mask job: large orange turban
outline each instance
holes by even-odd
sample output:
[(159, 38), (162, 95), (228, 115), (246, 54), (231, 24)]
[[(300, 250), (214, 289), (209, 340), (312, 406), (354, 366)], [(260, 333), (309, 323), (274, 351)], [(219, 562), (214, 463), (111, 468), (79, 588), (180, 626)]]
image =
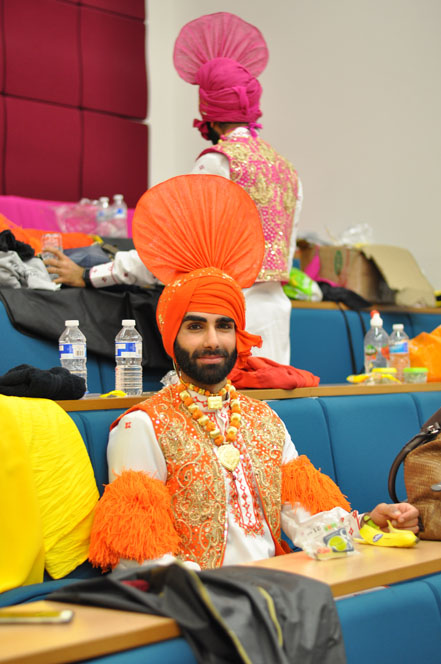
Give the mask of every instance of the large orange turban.
[(264, 239), (260, 218), (254, 202), (240, 186), (220, 176), (194, 174), (173, 178), (150, 189), (142, 196), (136, 208), (133, 221), (133, 234), (135, 246), (144, 264), (160, 281), (167, 284), (158, 302), (157, 321), (167, 353), (174, 358), (173, 346), (183, 318), (187, 312), (214, 313), (231, 317), (236, 323), (236, 342), (239, 360), (238, 366), (242, 365), (251, 351), (251, 346), (261, 346), (261, 337), (245, 332), (245, 302), (241, 289), (253, 284), (262, 264), (264, 249)]

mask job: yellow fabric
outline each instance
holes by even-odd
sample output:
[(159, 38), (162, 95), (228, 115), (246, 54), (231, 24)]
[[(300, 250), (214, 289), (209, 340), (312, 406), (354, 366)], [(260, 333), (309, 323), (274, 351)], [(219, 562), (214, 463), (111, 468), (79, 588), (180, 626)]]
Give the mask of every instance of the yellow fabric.
[[(74, 423), (67, 413), (52, 400), (18, 397), (8, 397), (0, 395), (0, 422), (9, 422), (9, 435), (6, 444), (14, 444), (20, 437), (26, 444), (40, 512), (45, 554), (45, 568), (53, 578), (61, 578), (87, 559), (93, 511), (99, 497), (91, 463), (84, 443)], [(26, 521), (21, 524), (26, 530)]]
[(19, 426), (15, 412), (5, 414), (3, 397), (0, 403), (0, 410), (2, 434), (0, 438), (0, 486), (1, 490), (0, 509), (1, 544), (0, 549), (0, 593), (19, 586), (43, 581), (44, 560), (43, 533), (36, 489), (27, 446)]

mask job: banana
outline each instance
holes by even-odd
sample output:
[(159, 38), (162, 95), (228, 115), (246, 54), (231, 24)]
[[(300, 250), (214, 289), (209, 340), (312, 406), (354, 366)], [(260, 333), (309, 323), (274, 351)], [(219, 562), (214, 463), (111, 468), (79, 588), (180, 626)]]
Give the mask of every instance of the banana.
[(389, 532), (382, 531), (370, 519), (368, 523), (365, 520), (360, 530), (361, 538), (354, 538), (357, 542), (379, 546), (392, 547), (410, 547), (416, 544), (420, 540), (412, 531), (396, 528), (388, 521)]

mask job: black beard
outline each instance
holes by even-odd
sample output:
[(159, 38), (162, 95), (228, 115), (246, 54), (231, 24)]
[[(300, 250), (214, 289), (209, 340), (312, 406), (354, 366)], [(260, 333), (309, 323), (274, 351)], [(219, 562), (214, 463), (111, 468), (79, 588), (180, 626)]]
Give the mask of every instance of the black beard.
[(237, 357), (237, 352), (236, 347), (231, 354), (224, 350), (216, 349), (215, 354), (224, 357), (224, 361), (218, 364), (199, 366), (195, 360), (201, 357), (214, 355), (212, 350), (200, 351), (195, 351), (192, 355), (187, 351), (181, 347), (177, 341), (174, 342), (174, 350), (176, 361), (181, 370), (196, 383), (203, 386), (215, 385), (223, 381), (228, 375), (234, 367)]

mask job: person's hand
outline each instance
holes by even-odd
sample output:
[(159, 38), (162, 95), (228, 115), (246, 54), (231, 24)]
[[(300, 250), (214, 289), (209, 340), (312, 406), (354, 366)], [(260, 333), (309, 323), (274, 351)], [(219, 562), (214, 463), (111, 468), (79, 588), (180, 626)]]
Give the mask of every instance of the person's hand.
[(58, 274), (58, 277), (54, 281), (54, 283), (67, 284), (65, 285), (76, 287), (85, 287), (85, 283), (83, 277), (84, 268), (78, 265), (61, 251), (55, 248), (51, 248), (51, 252), (55, 256), (43, 260), (50, 274)]
[(418, 520), (419, 513), (417, 508), (408, 503), (402, 503), (392, 504), (380, 503), (370, 513), (370, 517), (375, 524), (382, 528), (386, 528), (388, 524), (387, 523), (388, 519), (394, 527), (402, 529), (410, 530), (415, 533), (419, 531)]

